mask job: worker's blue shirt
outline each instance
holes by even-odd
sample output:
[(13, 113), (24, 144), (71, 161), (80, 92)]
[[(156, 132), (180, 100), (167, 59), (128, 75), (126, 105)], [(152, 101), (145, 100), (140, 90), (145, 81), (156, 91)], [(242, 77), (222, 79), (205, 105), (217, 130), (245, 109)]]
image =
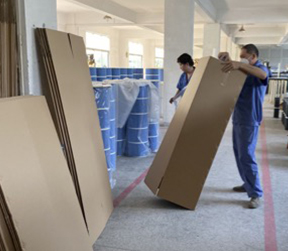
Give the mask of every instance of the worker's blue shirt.
[(180, 91), (188, 85), (190, 79), (187, 79), (187, 75), (184, 71), (181, 75), (177, 85), (177, 89)]
[(254, 66), (258, 67), (267, 73), (267, 77), (264, 81), (252, 75), (248, 75), (245, 82), (237, 102), (235, 108), (233, 115), (233, 124), (237, 125), (252, 126), (260, 126), (262, 119), (262, 107), (269, 79), (269, 72), (267, 68), (262, 64), (258, 60)]

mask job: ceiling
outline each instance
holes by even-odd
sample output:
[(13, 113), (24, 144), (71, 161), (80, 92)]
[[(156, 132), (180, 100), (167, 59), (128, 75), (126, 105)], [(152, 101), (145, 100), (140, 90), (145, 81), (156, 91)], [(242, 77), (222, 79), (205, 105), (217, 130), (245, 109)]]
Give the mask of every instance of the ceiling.
[(163, 12), (164, 8), (164, 0), (147, 0), (143, 1), (133, 0), (111, 0), (114, 2), (120, 5), (130, 9), (138, 13), (145, 13), (149, 12), (152, 13), (156, 13)]
[(284, 6), (288, 7), (288, 1), (284, 0), (240, 0), (242, 1), (236, 0), (213, 0), (211, 2), (217, 10), (221, 10), (226, 9), (226, 10), (239, 9), (249, 9), (254, 8), (258, 9), (265, 8), (271, 8), (278, 7), (282, 8)]
[[(239, 44), (254, 43), (258, 45), (276, 45), (280, 46), (288, 43), (288, 0), (195, 0), (196, 6), (194, 20), (195, 24), (200, 25), (211, 23), (220, 23), (225, 26), (224, 32), (233, 38), (235, 42)], [(150, 31), (162, 36), (164, 32), (164, 0), (66, 0), (57, 0), (57, 8), (59, 12), (68, 13), (76, 13), (79, 21), (82, 26), (86, 23), (97, 26), (102, 25), (124, 30), (125, 29), (133, 29), (137, 27), (146, 31)], [(110, 22), (103, 20), (104, 15), (109, 15), (114, 19)], [(238, 31), (243, 24), (245, 32)], [(200, 28), (197, 32), (201, 32)]]
[(91, 9), (85, 6), (82, 6), (76, 3), (71, 2), (68, 0), (58, 0), (57, 3), (57, 10), (58, 12), (71, 13), (75, 13), (91, 11)]

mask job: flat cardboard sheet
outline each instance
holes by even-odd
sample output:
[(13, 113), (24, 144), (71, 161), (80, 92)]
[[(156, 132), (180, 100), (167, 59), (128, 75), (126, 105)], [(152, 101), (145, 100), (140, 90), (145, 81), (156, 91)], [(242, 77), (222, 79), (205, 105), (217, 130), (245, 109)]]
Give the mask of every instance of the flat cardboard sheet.
[[(69, 158), (73, 158), (75, 163), (77, 179), (80, 188), (86, 221), (91, 239), (91, 243), (94, 243), (104, 228), (109, 217), (113, 209), (112, 196), (108, 175), (101, 132), (98, 116), (93, 93), (83, 38), (73, 35), (61, 32), (45, 29), (37, 29), (46, 39), (46, 46), (49, 52), (44, 60), (48, 57), (50, 73), (46, 69), (47, 75), (54, 73), (49, 84), (57, 88), (54, 99), (58, 102), (63, 110), (65, 118), (64, 122), (67, 126), (67, 132), (69, 136), (68, 142), (71, 146), (72, 154)], [(54, 117), (59, 116), (54, 110), (50, 111), (56, 115)], [(60, 116), (63, 116), (60, 111)]]
[(146, 185), (150, 188), (153, 193), (164, 199), (189, 209), (195, 209), (206, 179), (232, 112), (244, 83), (246, 76), (239, 71), (233, 71), (226, 74), (221, 71), (222, 66), (220, 61), (211, 57), (207, 57), (201, 59), (182, 99), (151, 167), (145, 180)]
[[(93, 250), (82, 215), (73, 184), (61, 146), (46, 102), (44, 97), (20, 97), (22, 98), (2, 99), (0, 103), (0, 157), (1, 161), (0, 172), (1, 197), (9, 212), (5, 212), (6, 216), (10, 213), (10, 217), (6, 221), (6, 228), (0, 216), (2, 238), (3, 229), (7, 234), (7, 227), (14, 225), (14, 233), (10, 232), (10, 236), (17, 236), (22, 250), (37, 251), (45, 251), (58, 250), (65, 251)], [(3, 204), (1, 202), (1, 211), (3, 217)], [(9, 241), (9, 237), (4, 239)]]

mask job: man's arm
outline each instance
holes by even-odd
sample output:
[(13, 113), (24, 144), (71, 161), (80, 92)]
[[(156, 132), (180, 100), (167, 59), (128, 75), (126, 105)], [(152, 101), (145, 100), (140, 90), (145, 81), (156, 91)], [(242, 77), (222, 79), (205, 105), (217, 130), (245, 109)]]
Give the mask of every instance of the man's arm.
[(222, 69), (223, 72), (228, 72), (232, 70), (239, 70), (246, 74), (252, 75), (262, 80), (265, 80), (267, 77), (267, 73), (258, 67), (257, 67), (247, 64), (241, 62), (233, 61), (229, 61), (227, 62), (223, 62), (223, 66), (224, 65)]

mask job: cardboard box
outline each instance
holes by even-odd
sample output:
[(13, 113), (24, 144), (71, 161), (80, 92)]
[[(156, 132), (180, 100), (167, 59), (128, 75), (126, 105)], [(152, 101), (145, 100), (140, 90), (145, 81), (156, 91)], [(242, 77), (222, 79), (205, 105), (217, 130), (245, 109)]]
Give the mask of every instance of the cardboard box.
[(233, 71), (230, 73), (226, 74), (221, 71), (222, 66), (220, 61), (211, 57), (200, 59), (200, 61), (196, 69), (165, 136), (163, 141), (145, 180), (146, 185), (150, 188), (153, 193), (162, 198), (186, 208), (194, 210), (196, 206), (206, 179), (233, 109), (244, 83), (246, 76), (239, 71)]
[(13, 250), (46, 251), (57, 250), (65, 251), (93, 250), (82, 215), (73, 184), (61, 146), (46, 102), (44, 97), (19, 97), (19, 98), (0, 99), (0, 157), (1, 161), (0, 170), (0, 233), (4, 250)]
[(17, 9), (15, 0), (8, 1), (1, 1), (0, 18), (0, 74), (0, 98), (14, 96), (19, 95), (20, 91), (20, 86), (18, 77), (19, 75), (19, 53), (17, 33), (16, 11)]
[(112, 195), (108, 175), (101, 132), (88, 65), (87, 60), (86, 51), (83, 39), (84, 38), (62, 32), (45, 29), (37, 29), (37, 33), (42, 54), (50, 91), (47, 95), (49, 102), (49, 106), (54, 119), (60, 140), (64, 147), (65, 153), (70, 170), (86, 224), (89, 232), (91, 244), (94, 243), (104, 228), (109, 217), (113, 209)]

